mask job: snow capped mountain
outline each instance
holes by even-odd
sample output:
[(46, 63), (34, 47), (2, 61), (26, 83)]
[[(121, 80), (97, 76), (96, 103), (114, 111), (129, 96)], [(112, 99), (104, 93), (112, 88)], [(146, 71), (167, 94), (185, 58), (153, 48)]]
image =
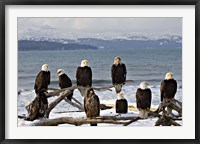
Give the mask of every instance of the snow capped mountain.
[[(54, 29), (46, 25), (45, 30), (37, 29), (32, 29), (28, 31), (24, 31), (23, 33), (18, 32), (18, 41), (30, 41), (29, 43), (36, 41), (39, 42), (47, 42), (63, 44), (68, 46), (73, 44), (80, 45), (84, 45), (99, 48), (99, 49), (106, 48), (171, 48), (169, 47), (177, 48), (181, 48), (182, 46), (182, 37), (178, 35), (167, 34), (163, 34), (141, 33), (136, 32), (122, 33), (115, 33), (111, 32), (101, 33), (80, 33), (60, 32), (56, 29)], [(37, 43), (39, 48), (41, 44)]]
[(46, 26), (44, 30), (38, 29), (31, 29), (21, 32), (18, 33), (18, 40), (28, 40), (47, 41), (56, 41), (65, 42), (65, 40), (74, 40), (78, 41), (78, 39), (86, 38), (88, 39), (92, 39), (111, 40), (140, 40), (144, 41), (153, 40), (160, 40), (165, 39), (170, 41), (179, 42), (181, 43), (182, 41), (182, 37), (178, 35), (168, 34), (163, 34), (143, 33), (136, 32), (122, 33), (116, 33), (112, 32), (100, 33), (82, 33), (66, 32), (62, 32), (56, 29), (51, 28), (50, 26)]

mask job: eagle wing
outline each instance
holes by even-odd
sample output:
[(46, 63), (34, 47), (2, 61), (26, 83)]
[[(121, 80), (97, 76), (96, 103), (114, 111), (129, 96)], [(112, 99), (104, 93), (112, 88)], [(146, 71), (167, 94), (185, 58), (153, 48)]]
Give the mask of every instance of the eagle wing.
[(97, 104), (98, 113), (97, 111), (99, 117), (100, 113), (100, 101), (98, 96), (96, 96)]
[(161, 103), (163, 100), (163, 99), (165, 91), (165, 84), (164, 79), (161, 83), (160, 89), (161, 99)]
[(111, 76), (113, 85), (121, 83), (124, 83), (126, 80), (126, 76), (127, 72), (125, 64), (121, 63), (123, 64), (118, 64), (117, 66), (113, 64), (111, 68)]
[(164, 80), (161, 82), (160, 91), (161, 97), (161, 101), (163, 101), (163, 98), (166, 98), (164, 97), (169, 98), (174, 97), (177, 91), (177, 84), (176, 80), (172, 79), (170, 80)]
[(116, 74), (116, 66), (113, 64), (111, 68), (111, 75), (113, 86), (116, 82), (116, 78), (115, 80)]
[(48, 86), (50, 84), (51, 76), (51, 72), (49, 71), (47, 72), (47, 76)]
[(151, 108), (151, 104), (152, 94), (150, 89), (149, 88), (147, 92), (147, 96), (148, 108), (150, 109)]
[(90, 86), (91, 88), (92, 84), (92, 71), (90, 67), (84, 66), (86, 67), (79, 67), (77, 68), (76, 77), (77, 81), (77, 85)]
[(137, 108), (140, 108), (140, 99), (141, 95), (140, 94), (140, 89), (137, 89), (136, 94), (136, 100)]
[(77, 85), (80, 85), (80, 74), (82, 70), (81, 71), (81, 67), (78, 67), (76, 73), (76, 77)]
[(92, 85), (92, 71), (90, 67), (87, 67), (88, 70), (89, 82), (88, 81), (90, 88)]
[(63, 75), (59, 76), (59, 84), (60, 88), (65, 88), (73, 86), (72, 85), (72, 83), (70, 79), (66, 74), (61, 74)]
[(151, 94), (151, 90), (150, 89), (142, 90), (139, 88), (138, 87), (136, 94), (136, 98), (137, 108), (144, 108), (142, 109), (149, 108), (150, 110), (151, 104), (151, 98), (152, 98)]
[(86, 97), (84, 97), (84, 109), (86, 114), (87, 114), (86, 101)]
[(172, 86), (173, 88), (172, 92), (174, 96), (175, 96), (175, 95), (177, 91), (177, 84), (176, 80), (173, 80)]
[(35, 91), (35, 93), (38, 93), (38, 88), (41, 82), (40, 81), (42, 73), (42, 71), (40, 71), (37, 75), (35, 81), (34, 87)]
[(124, 76), (124, 81), (126, 81), (126, 76), (127, 72), (125, 64), (122, 64)]

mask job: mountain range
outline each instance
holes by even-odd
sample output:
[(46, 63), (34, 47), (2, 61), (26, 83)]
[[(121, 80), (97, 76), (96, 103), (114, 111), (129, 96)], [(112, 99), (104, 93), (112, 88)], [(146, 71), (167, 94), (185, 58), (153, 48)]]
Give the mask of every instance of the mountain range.
[(63, 39), (65, 38), (58, 39), (54, 39), (46, 37), (31, 37), (20, 39), (18, 41), (18, 49), (21, 50), (78, 50), (82, 49), (86, 50), (88, 49), (92, 49), (97, 50), (95, 49), (112, 48), (121, 48), (119, 49), (128, 48), (181, 48), (182, 46), (182, 38), (181, 36), (173, 35), (152, 36), (138, 35), (119, 35), (118, 37), (106, 39), (104, 38), (89, 37), (73, 39)]

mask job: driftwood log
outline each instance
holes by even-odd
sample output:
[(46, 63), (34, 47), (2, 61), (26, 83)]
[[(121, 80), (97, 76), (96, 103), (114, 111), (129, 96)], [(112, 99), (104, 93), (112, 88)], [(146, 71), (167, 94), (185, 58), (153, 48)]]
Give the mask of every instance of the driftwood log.
[[(180, 102), (177, 100), (173, 98), (174, 99), (169, 99), (162, 102), (160, 104), (156, 111), (158, 113), (163, 112), (161, 111), (166, 112), (164, 110), (166, 109), (164, 108), (171, 108), (173, 110), (177, 111), (179, 115), (180, 118), (182, 115), (182, 102)], [(168, 113), (164, 113), (166, 114)]]
[(172, 119), (174, 118), (164, 115), (163, 115), (156, 121), (155, 126), (161, 126), (159, 125), (165, 126), (169, 126), (173, 125), (176, 126), (180, 126), (180, 124), (179, 124)]
[[(54, 88), (54, 91), (47, 94), (47, 97), (49, 97), (57, 95), (61, 94), (60, 95), (56, 100), (49, 104), (48, 108), (46, 112), (45, 117), (48, 118), (49, 116), (49, 114), (54, 107), (66, 97), (73, 91), (76, 89), (87, 89), (87, 88), (79, 86), (72, 86), (72, 87), (61, 89), (55, 90)], [(106, 87), (102, 87), (98, 88), (92, 87), (93, 89), (98, 90), (111, 90), (109, 89), (113, 87), (116, 85), (111, 85), (113, 86)], [(124, 83), (130, 82), (133, 82), (133, 80), (128, 80)], [(84, 109), (80, 107), (79, 109), (82, 110)], [(79, 104), (81, 104), (80, 101)]]
[[(62, 124), (69, 124), (73, 125), (78, 126), (85, 124), (96, 123), (100, 123), (117, 124), (121, 124), (125, 126), (128, 125), (129, 122), (125, 122), (128, 120), (131, 120), (131, 122), (134, 118), (135, 120), (136, 121), (140, 119), (136, 119), (139, 117), (126, 117), (110, 116), (99, 116), (101, 117), (92, 118), (94, 119), (81, 118), (77, 118), (67, 117), (69, 118), (63, 117), (52, 119), (48, 119), (44, 118), (39, 121), (36, 122), (30, 125), (35, 126), (56, 126)], [(124, 120), (123, 122), (120, 120)]]
[[(91, 119), (81, 118), (62, 117), (53, 119), (48, 119), (50, 113), (52, 109), (56, 107), (62, 100), (64, 100), (71, 105), (79, 109), (78, 112), (83, 112), (84, 110), (82, 103), (72, 97), (73, 101), (69, 101), (67, 98), (68, 95), (76, 89), (82, 89), (85, 87), (73, 86), (68, 88), (60, 89), (48, 88), (52, 91), (47, 94), (47, 98), (54, 96), (58, 97), (52, 102), (48, 105), (48, 109), (46, 110), (45, 115), (41, 120), (32, 124), (32, 125), (37, 126), (55, 126), (61, 124), (71, 124), (77, 126), (84, 125), (82, 124), (99, 123), (120, 124), (120, 125), (127, 126), (136, 121), (141, 120), (141, 118), (139, 117), (131, 117), (111, 116), (102, 116)], [(173, 100), (165, 103), (161, 103), (157, 111), (149, 111), (149, 116), (158, 117), (158, 119), (155, 124), (155, 126), (163, 125), (164, 126), (172, 125), (176, 126), (180, 126), (179, 124), (174, 121), (176, 120), (181, 120), (183, 119), (171, 117), (166, 115), (165, 110), (164, 112), (165, 107), (169, 107), (175, 110), (179, 113), (179, 116), (182, 116), (182, 103), (174, 99)], [(110, 88), (114, 87), (115, 86), (111, 86), (107, 87), (95, 88), (92, 89), (99, 90), (111, 90)], [(101, 104), (101, 110), (107, 109), (109, 108), (113, 108), (113, 106), (107, 106), (103, 104)], [(27, 117), (23, 115), (24, 116), (17, 116), (20, 118), (27, 118)], [(132, 80), (128, 80), (125, 82), (133, 82)], [(159, 114), (162, 110), (164, 114)]]
[(121, 122), (113, 120), (105, 119), (107, 120), (99, 119), (93, 119), (79, 118), (75, 118), (67, 117), (69, 118), (63, 117), (59, 117), (61, 118), (49, 119), (44, 119), (38, 122), (31, 124), (31, 126), (56, 126), (62, 124), (71, 124), (77, 126), (83, 125), (84, 124), (97, 123), (101, 123), (116, 124), (124, 124), (127, 122)]
[[(175, 118), (174, 118), (170, 116), (165, 109), (168, 108), (169, 108), (178, 112), (179, 115), (175, 117), (182, 117), (182, 103), (175, 99), (167, 99), (169, 100), (165, 100), (161, 103), (160, 104), (158, 110), (156, 112), (158, 115), (159, 119), (156, 121), (155, 126), (161, 126), (159, 125), (165, 126), (169, 126), (173, 125), (176, 126), (180, 126), (180, 123), (179, 125), (176, 121), (175, 123), (175, 120), (180, 120)], [(162, 112), (162, 115), (159, 115), (160, 112)], [(173, 115), (172, 113), (171, 115)]]
[[(50, 91), (54, 91), (46, 94), (47, 98), (54, 96), (58, 96), (58, 98), (49, 104), (47, 109), (45, 111), (44, 118), (48, 118), (51, 111), (55, 106), (63, 100), (64, 100), (70, 104), (71, 105), (77, 108), (81, 111), (84, 111), (84, 109), (81, 103), (82, 102), (80, 102), (74, 98), (72, 98), (76, 103), (73, 102), (68, 100), (67, 97), (70, 94), (76, 89), (80, 89), (84, 90), (89, 88), (85, 87), (77, 86), (72, 86), (72, 87), (61, 89), (49, 88)], [(31, 120), (32, 121), (36, 119), (41, 117), (38, 113), (38, 111), (40, 111), (38, 106), (40, 102), (36, 97), (30, 104), (26, 106), (26, 108), (28, 112), (28, 116), (26, 118), (27, 120)], [(103, 87), (97, 88), (93, 87), (93, 89), (98, 90), (112, 90), (109, 88), (111, 88), (115, 86), (111, 86), (107, 87)], [(133, 82), (132, 80), (128, 80), (125, 82)]]

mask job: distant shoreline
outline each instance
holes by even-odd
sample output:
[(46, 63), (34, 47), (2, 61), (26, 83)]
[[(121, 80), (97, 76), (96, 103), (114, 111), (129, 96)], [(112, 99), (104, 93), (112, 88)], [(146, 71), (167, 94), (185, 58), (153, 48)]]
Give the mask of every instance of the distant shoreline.
[(18, 40), (18, 50), (21, 51), (26, 51), (35, 50), (33, 51), (40, 50), (88, 50), (107, 49), (113, 48), (117, 49), (134, 48), (182, 48), (182, 42), (180, 41), (171, 40), (167, 39), (151, 40), (145, 40), (141, 39), (139, 40), (119, 39), (105, 40), (99, 39), (83, 38), (85, 39), (73, 40), (33, 40)]

